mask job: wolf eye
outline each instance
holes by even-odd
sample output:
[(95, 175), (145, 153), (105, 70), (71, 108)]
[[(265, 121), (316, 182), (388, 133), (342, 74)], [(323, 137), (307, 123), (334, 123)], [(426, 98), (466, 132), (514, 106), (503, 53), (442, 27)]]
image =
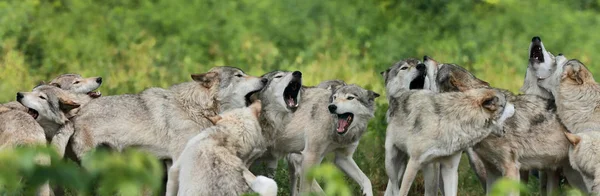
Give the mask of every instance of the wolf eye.
[(81, 82), (79, 81), (75, 81), (74, 84), (79, 84)]
[(333, 95), (333, 99), (336, 99), (338, 97), (335, 95)]
[(408, 69), (408, 67), (401, 67), (400, 70), (404, 70)]
[(241, 74), (237, 74), (234, 76), (239, 77), (243, 77), (243, 75)]
[(353, 96), (349, 96), (348, 95), (347, 100), (352, 100), (356, 98)]
[(42, 96), (40, 96), (38, 97), (44, 100), (46, 100), (46, 98)]
[(273, 78), (282, 78), (284, 76), (280, 75), (278, 75)]

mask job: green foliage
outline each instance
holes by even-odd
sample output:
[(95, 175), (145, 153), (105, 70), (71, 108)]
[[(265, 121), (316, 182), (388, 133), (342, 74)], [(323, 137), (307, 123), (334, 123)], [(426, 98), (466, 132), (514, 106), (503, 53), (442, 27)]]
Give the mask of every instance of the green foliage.
[(157, 194), (161, 186), (162, 169), (157, 159), (144, 153), (131, 150), (121, 153), (112, 153), (101, 151), (88, 153), (84, 162), (85, 169), (72, 162), (59, 159), (53, 148), (43, 147), (23, 147), (12, 149), (5, 149), (0, 152), (0, 195), (32, 195), (43, 184), (49, 181), (51, 184), (75, 191), (80, 195), (90, 195), (93, 191), (100, 195), (113, 195), (117, 193), (121, 195), (139, 195), (143, 192)]
[(327, 182), (323, 188), (326, 195), (333, 196), (350, 196), (352, 195), (349, 187), (346, 183), (344, 179), (344, 174), (334, 165), (330, 163), (325, 163), (318, 166), (309, 169), (308, 173), (306, 175), (307, 179), (315, 179)]
[[(275, 69), (301, 70), (305, 84), (314, 85), (325, 79), (342, 79), (349, 83), (355, 83), (384, 94), (383, 82), (378, 73), (402, 58), (429, 55), (442, 62), (458, 63), (494, 86), (516, 91), (522, 84), (527, 63), (527, 49), (532, 36), (541, 36), (547, 49), (555, 53), (564, 53), (567, 57), (580, 59), (595, 73), (594, 56), (600, 49), (596, 40), (600, 40), (598, 12), (600, 8), (598, 0), (534, 1), (496, 0), (472, 1), (464, 0), (450, 1), (434, 0), (412, 1), (382, 0), (349, 1), (337, 0), (306, 0), (302, 1), (280, 0), (250, 0), (228, 1), (206, 0), (103, 0), (2, 0), (0, 6), (0, 102), (13, 101), (17, 91), (29, 91), (38, 81), (50, 79), (64, 73), (78, 73), (88, 77), (102, 76), (105, 82), (100, 89), (104, 95), (112, 95), (139, 92), (148, 87), (165, 87), (190, 80), (190, 74), (204, 72), (214, 66), (223, 65), (237, 66), (256, 76)], [(386, 100), (383, 96), (377, 99), (378, 107), (376, 116), (369, 125), (370, 130), (363, 138), (355, 156), (357, 163), (370, 178), (376, 193), (384, 192), (387, 181), (383, 165), (384, 149)], [(483, 195), (483, 190), (463, 160), (460, 170), (459, 195)], [(284, 167), (279, 167), (277, 179), (282, 194), (286, 194), (287, 178)], [(422, 194), (422, 181), (418, 177), (411, 194)], [(359, 192), (357, 184), (351, 181), (352, 192)]]

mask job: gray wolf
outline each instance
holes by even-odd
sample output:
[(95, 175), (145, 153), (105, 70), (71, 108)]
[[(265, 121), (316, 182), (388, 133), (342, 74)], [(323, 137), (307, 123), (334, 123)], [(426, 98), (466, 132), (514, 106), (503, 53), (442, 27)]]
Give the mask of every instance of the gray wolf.
[[(319, 86), (326, 88), (313, 88), (311, 93), (305, 93), (303, 103), (294, 114), (292, 120), (286, 128), (286, 132), (291, 133), (297, 132), (304, 133), (304, 147), (301, 152), (301, 175), (304, 173), (313, 166), (318, 165), (327, 154), (333, 152), (335, 153), (335, 165), (360, 185), (363, 195), (371, 196), (373, 195), (371, 182), (366, 175), (362, 172), (353, 159), (352, 156), (358, 145), (360, 139), (367, 129), (368, 121), (374, 116), (375, 106), (375, 98), (379, 97), (379, 94), (369, 90), (364, 89), (356, 85), (341, 85), (339, 81), (329, 81)], [(306, 179), (303, 174), (300, 178), (300, 189), (303, 193), (312, 190), (320, 190), (320, 187), (315, 183), (314, 179)], [(336, 90), (332, 93), (331, 88)]]
[[(257, 149), (265, 150), (265, 141), (262, 135), (258, 120), (261, 110), (261, 101), (256, 101), (248, 107), (233, 109), (211, 118), (215, 125), (205, 129), (196, 136), (189, 140), (179, 159), (175, 161), (169, 172), (170, 179), (167, 190), (167, 195), (201, 195), (214, 196), (241, 195), (254, 189), (266, 191), (270, 195), (276, 196), (277, 186), (271, 187), (262, 187), (275, 182), (262, 176), (254, 177), (248, 170), (244, 159), (253, 155)], [(250, 180), (246, 179), (247, 175)]]
[[(6, 107), (0, 106), (0, 130), (0, 150), (12, 148), (19, 146), (40, 145), (46, 145), (46, 139), (43, 128), (27, 113), (22, 111)], [(53, 195), (49, 185), (46, 183), (39, 188), (36, 195), (45, 196)], [(38, 164), (49, 165), (50, 161), (48, 157), (41, 157), (37, 160)]]
[[(416, 173), (424, 166), (437, 162), (441, 164), (441, 171), (444, 184), (444, 193), (450, 195), (457, 195), (458, 175), (457, 170), (462, 150), (474, 145), (490, 134), (503, 135), (503, 127), (505, 120), (514, 114), (514, 106), (506, 100), (506, 96), (499, 91), (492, 89), (475, 89), (462, 92), (437, 93), (427, 90), (409, 90), (413, 89), (422, 89), (426, 81), (426, 65), (421, 63), (414, 59), (410, 59), (397, 63), (383, 73), (390, 107), (387, 114), (388, 125), (386, 139), (386, 169), (389, 179), (386, 195), (407, 195)], [(401, 175), (402, 181), (400, 188), (397, 186)], [(408, 161), (405, 166), (406, 155), (408, 155)]]
[[(503, 137), (498, 137), (491, 135), (472, 147), (478, 158), (482, 160), (487, 177), (486, 182), (488, 190), (498, 177), (503, 176), (519, 181), (519, 170), (545, 169), (549, 175), (554, 175), (556, 169), (565, 166), (567, 162), (567, 155), (568, 143), (562, 134), (567, 132), (555, 113), (556, 107), (553, 100), (530, 94), (516, 95), (506, 90), (498, 89), (506, 96), (508, 101), (514, 104), (515, 114), (506, 120), (504, 126), (505, 133)], [(440, 88), (440, 92), (455, 92), (488, 87), (487, 82), (480, 80), (466, 70), (454, 64), (442, 64), (437, 78)], [(558, 182), (557, 176), (549, 176), (547, 192), (551, 193), (557, 188)]]
[(175, 163), (188, 140), (196, 135), (202, 130), (213, 125), (209, 118), (225, 111), (246, 106), (249, 102), (252, 95), (263, 88), (268, 80), (248, 75), (238, 68), (230, 67), (214, 67), (206, 73), (190, 75), (194, 81), (173, 85), (169, 89), (155, 88), (149, 88), (138, 94), (129, 94), (113, 96), (104, 96), (93, 100), (86, 104), (73, 119), (75, 130), (70, 142), (74, 152), (79, 160), (86, 152), (99, 145), (104, 145), (119, 151), (129, 147), (135, 147), (148, 152), (161, 159), (171, 159)]
[(575, 134), (569, 133), (565, 133), (566, 138), (570, 141), (571, 145), (569, 149), (569, 158), (571, 166), (581, 173), (587, 186), (588, 191), (596, 195), (600, 194), (600, 160), (597, 154), (600, 150), (600, 132), (595, 130)]
[(42, 86), (35, 87), (32, 92), (21, 92), (17, 93), (17, 101), (28, 108), (28, 113), (43, 127), (46, 138), (52, 146), (56, 147), (58, 154), (62, 157), (64, 154), (69, 139), (73, 133), (73, 126), (70, 119), (77, 114), (74, 110), (78, 109), (82, 105), (94, 99), (87, 94), (78, 93), (78, 94), (68, 92), (54, 85), (40, 85)]

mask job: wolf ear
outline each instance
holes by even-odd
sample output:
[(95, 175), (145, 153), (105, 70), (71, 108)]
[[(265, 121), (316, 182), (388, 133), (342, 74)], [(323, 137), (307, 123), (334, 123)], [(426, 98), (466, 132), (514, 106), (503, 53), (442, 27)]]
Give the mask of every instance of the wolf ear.
[(374, 99), (381, 96), (379, 95), (381, 94), (375, 93), (377, 92), (371, 91), (369, 89), (368, 93), (368, 97), (371, 99)]
[(492, 96), (488, 96), (487, 98), (482, 99), (481, 105), (486, 109), (493, 112), (497, 110), (498, 108), (497, 103), (498, 105), (499, 98), (496, 96), (492, 94)]
[(213, 124), (214, 125), (215, 125), (223, 118), (219, 115), (215, 115), (217, 116), (208, 117), (208, 118)]
[(209, 73), (197, 74), (192, 74), (191, 77), (194, 81), (196, 81), (200, 83), (205, 87), (208, 88), (212, 87), (212, 86), (218, 79), (219, 74), (216, 72), (207, 72)]
[(585, 69), (582, 64), (575, 64), (570, 67), (572, 67), (572, 71), (569, 75), (568, 73), (568, 77), (576, 82), (580, 85), (583, 84), (585, 78), (586, 80), (588, 76), (589, 77), (588, 73)]
[(61, 88), (61, 85), (57, 83), (51, 83), (47, 85), (49, 85), (54, 86), (58, 88)]
[(248, 107), (250, 107), (254, 115), (258, 118), (260, 115), (261, 110), (262, 106), (261, 102), (260, 100), (256, 100)]
[(571, 144), (575, 146), (581, 141), (581, 137), (577, 135), (566, 132), (564, 132), (565, 135)]
[(59, 99), (59, 106), (62, 111), (67, 112), (68, 112), (76, 108), (80, 107), (80, 104), (75, 102), (72, 100), (68, 98), (62, 97), (58, 97)]

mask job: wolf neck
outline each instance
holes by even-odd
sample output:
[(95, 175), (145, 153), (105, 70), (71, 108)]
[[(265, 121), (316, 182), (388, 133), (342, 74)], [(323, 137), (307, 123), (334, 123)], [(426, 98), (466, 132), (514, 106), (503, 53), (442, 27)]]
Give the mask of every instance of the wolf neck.
[(576, 133), (580, 132), (588, 128), (600, 127), (593, 118), (598, 117), (593, 114), (600, 110), (600, 87), (594, 83), (592, 84), (585, 84), (575, 87), (571, 85), (565, 86), (562, 85), (558, 90), (558, 96), (556, 100), (557, 106), (557, 113), (562, 122), (563, 122), (569, 131)]
[(276, 103), (271, 104), (265, 104), (262, 109), (261, 114), (259, 118), (260, 122), (260, 127), (261, 125), (263, 135), (267, 141), (272, 142), (270, 141), (275, 141), (276, 137), (279, 133), (283, 132), (291, 120), (292, 112), (286, 109), (281, 111), (281, 106), (276, 105)]
[(175, 94), (174, 98), (178, 103), (180, 107), (184, 108), (183, 111), (186, 111), (193, 120), (197, 122), (206, 121), (208, 117), (214, 116), (218, 114), (220, 108), (220, 104), (216, 100), (217, 91), (216, 93), (217, 86), (210, 89), (204, 87), (196, 82), (186, 82), (171, 87), (170, 90)]
[(530, 65), (526, 71), (526, 74), (523, 85), (520, 89), (521, 92), (525, 94), (537, 95), (547, 99), (551, 99), (552, 98), (552, 94), (548, 91), (539, 86), (537, 82), (537, 77), (533, 74), (536, 72), (529, 69), (533, 69)]

